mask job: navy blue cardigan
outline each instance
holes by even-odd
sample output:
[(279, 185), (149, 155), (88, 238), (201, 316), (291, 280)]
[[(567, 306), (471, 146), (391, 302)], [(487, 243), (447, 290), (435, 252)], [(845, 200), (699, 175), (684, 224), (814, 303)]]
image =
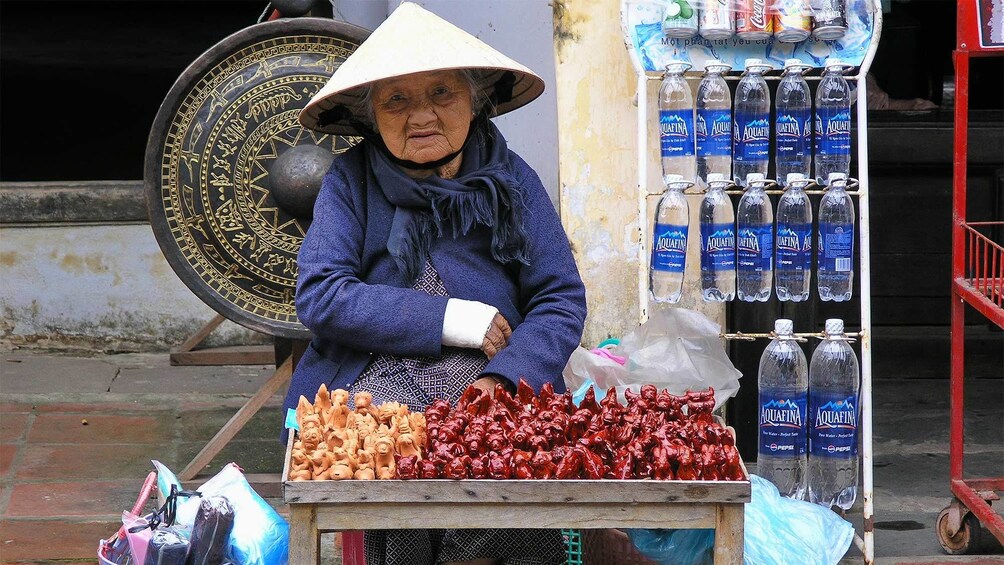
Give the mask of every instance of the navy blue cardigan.
[[(377, 187), (369, 187), (365, 152), (357, 146), (337, 157), (324, 179), (314, 209), (313, 221), (300, 248), (296, 304), (298, 318), (315, 336), (296, 368), (285, 402), (286, 409), (295, 407), (301, 394), (312, 400), (322, 382), (330, 389), (347, 388), (365, 368), (374, 352), (407, 357), (440, 355), (446, 299), (414, 290), (386, 249), (394, 208)], [(585, 290), (559, 219), (537, 174), (519, 156), (509, 151), (513, 176), (527, 206), (523, 219), (527, 231), (529, 264), (501, 264), (491, 257), (489, 228), (479, 227), (456, 240), (447, 235), (432, 242), (430, 258), (451, 297), (478, 301), (497, 307), (513, 329), (509, 344), (491, 360), (484, 371), (516, 383), (523, 377), (536, 389), (550, 381), (558, 392), (564, 390), (561, 372), (581, 338), (586, 312)]]

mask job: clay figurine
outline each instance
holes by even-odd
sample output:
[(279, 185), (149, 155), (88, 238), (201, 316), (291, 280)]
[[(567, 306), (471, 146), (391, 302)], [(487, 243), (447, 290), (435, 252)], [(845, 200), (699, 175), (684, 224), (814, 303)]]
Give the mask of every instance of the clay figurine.
[(313, 451), (309, 456), (312, 467), (312, 476), (314, 480), (326, 480), (330, 478), (330, 470), (332, 462), (331, 455), (326, 445), (322, 442)]
[(422, 459), (420, 448), (416, 443), (414, 435), (410, 433), (401, 433), (396, 440), (397, 453), (403, 457), (415, 457), (417, 461)]
[(372, 405), (373, 399), (372, 394), (362, 391), (354, 394), (355, 412), (357, 415), (368, 414), (375, 420), (379, 420), (379, 410)]
[(337, 428), (344, 428), (350, 426), (350, 417), (352, 413), (348, 406), (348, 400), (349, 396), (348, 392), (343, 389), (337, 389), (330, 393), (332, 411), (327, 424)]
[(357, 468), (354, 474), (354, 478), (358, 480), (371, 480), (375, 479), (375, 472), (373, 468), (374, 464), (374, 455), (371, 451), (363, 449), (359, 451), (357, 454), (356, 464)]
[(395, 478), (396, 470), (394, 440), (390, 437), (385, 435), (377, 438), (374, 443), (375, 449), (375, 465), (377, 478), (383, 480)]
[(322, 426), (327, 426), (332, 418), (334, 409), (332, 404), (330, 395), (325, 384), (321, 383), (313, 404), (315, 413), (319, 416), (320, 420)]
[(329, 474), (330, 479), (335, 480), (343, 480), (353, 478), (353, 462), (348, 452), (341, 448), (332, 448), (331, 453), (332, 465)]
[[(302, 442), (296, 442), (292, 450), (291, 457), (291, 466), (288, 480), (297, 481), (311, 480), (312, 476), (312, 464), (302, 446)], [(300, 444), (297, 448), (296, 444)]]
[[(399, 413), (402, 407), (401, 403), (395, 402), (385, 402), (378, 407), (379, 417), (378, 419), (381, 424), (391, 425), (393, 417)], [(407, 405), (403, 405), (404, 409), (407, 410)]]

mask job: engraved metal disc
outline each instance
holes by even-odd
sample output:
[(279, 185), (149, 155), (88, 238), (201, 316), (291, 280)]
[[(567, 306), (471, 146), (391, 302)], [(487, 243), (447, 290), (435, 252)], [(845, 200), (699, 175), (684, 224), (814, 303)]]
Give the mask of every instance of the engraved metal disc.
[[(293, 155), (301, 161), (343, 152), (358, 140), (305, 130), (297, 122), (298, 113), (369, 33), (365, 29), (342, 22), (318, 18), (293, 18), (257, 24), (231, 35), (204, 53), (179, 77), (160, 108), (150, 134), (145, 157), (145, 188), (150, 219), (158, 242), (171, 267), (196, 295), (223, 316), (254, 330), (280, 337), (302, 339), (311, 335), (297, 320), (294, 303), (298, 252), (311, 218), (303, 211), (317, 194), (289, 195), (288, 190), (301, 190), (305, 183), (288, 178), (297, 171), (316, 171), (318, 166), (288, 166), (289, 158), (275, 164), (285, 153), (300, 147)], [(298, 203), (296, 211), (280, 207), (274, 193), (285, 189), (279, 200)], [(271, 177), (273, 166), (284, 171)], [(272, 185), (283, 178), (283, 187)], [(320, 153), (307, 144), (325, 149)]]

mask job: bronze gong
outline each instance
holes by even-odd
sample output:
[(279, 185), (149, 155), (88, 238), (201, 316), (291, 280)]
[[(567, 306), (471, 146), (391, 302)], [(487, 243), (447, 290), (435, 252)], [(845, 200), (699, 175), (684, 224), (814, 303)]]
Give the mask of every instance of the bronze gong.
[(361, 27), (325, 18), (292, 18), (261, 23), (236, 32), (205, 52), (185, 70), (165, 97), (152, 127), (146, 150), (144, 176), (148, 212), (157, 241), (173, 270), (201, 300), (229, 319), (257, 331), (284, 338), (305, 339), (311, 334), (297, 320), (294, 303), (298, 251), (309, 224), (320, 181), (335, 156), (352, 146), (358, 140), (310, 131), (300, 127), (296, 115), (370, 32)]

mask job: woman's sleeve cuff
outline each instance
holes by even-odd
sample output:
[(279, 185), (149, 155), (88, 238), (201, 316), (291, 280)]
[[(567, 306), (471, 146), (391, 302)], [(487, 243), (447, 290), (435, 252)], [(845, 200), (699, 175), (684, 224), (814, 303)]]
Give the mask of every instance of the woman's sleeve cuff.
[(444, 317), (442, 340), (444, 346), (480, 349), (484, 343), (484, 339), (498, 310), (494, 307), (480, 302), (450, 298), (447, 304)]

